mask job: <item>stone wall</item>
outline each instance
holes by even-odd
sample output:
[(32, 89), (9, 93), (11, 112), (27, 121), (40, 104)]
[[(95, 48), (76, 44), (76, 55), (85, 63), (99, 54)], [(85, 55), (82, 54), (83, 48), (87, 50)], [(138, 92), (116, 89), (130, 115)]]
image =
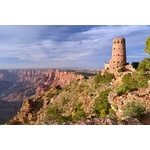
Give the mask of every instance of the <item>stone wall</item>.
[(109, 62), (109, 72), (113, 73), (117, 71), (119, 68), (123, 67), (126, 63), (126, 51), (125, 38), (120, 38), (122, 37), (113, 39), (112, 50), (112, 57)]

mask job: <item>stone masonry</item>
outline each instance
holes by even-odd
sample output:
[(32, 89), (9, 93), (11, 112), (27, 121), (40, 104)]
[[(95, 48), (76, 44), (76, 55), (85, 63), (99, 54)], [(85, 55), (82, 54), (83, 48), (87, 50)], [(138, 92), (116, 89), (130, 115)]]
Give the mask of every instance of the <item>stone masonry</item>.
[(120, 37), (118, 38), (114, 38), (112, 44), (112, 56), (109, 62), (110, 63), (106, 63), (105, 61), (104, 66), (104, 70), (102, 71), (106, 71), (106, 70), (111, 73), (115, 73), (119, 70), (117, 69), (123, 69), (125, 71), (129, 70), (132, 71), (133, 69), (133, 67), (131, 65), (127, 64), (126, 59), (126, 43), (125, 38)]

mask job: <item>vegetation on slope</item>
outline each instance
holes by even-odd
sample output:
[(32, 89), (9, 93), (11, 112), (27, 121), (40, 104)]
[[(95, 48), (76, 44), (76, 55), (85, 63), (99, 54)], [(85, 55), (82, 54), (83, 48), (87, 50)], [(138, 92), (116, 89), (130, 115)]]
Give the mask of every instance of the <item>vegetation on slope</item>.
[(139, 65), (137, 69), (131, 74), (131, 73), (124, 75), (121, 81), (123, 82), (123, 84), (117, 88), (117, 92), (119, 95), (130, 92), (136, 90), (143, 88), (144, 88), (144, 89), (148, 87), (148, 82), (150, 79), (150, 60), (149, 58), (145, 58), (140, 64), (139, 62)]
[(94, 78), (94, 80), (96, 84), (101, 83), (110, 83), (114, 77), (114, 75), (110, 73), (106, 72), (105, 71), (104, 76), (103, 74), (102, 76), (100, 71)]
[(150, 54), (150, 36), (146, 39), (145, 46), (145, 52), (149, 54)]
[(98, 98), (96, 100), (95, 98), (94, 107), (95, 112), (99, 118), (99, 116), (100, 116), (104, 116), (103, 117), (107, 115), (109, 112), (109, 110), (111, 107), (110, 103), (108, 102), (108, 98), (107, 98), (110, 91), (109, 89), (104, 91), (103, 91), (100, 93)]
[[(135, 71), (131, 74), (127, 74), (123, 76), (122, 80), (123, 84), (117, 88), (117, 93), (120, 95), (124, 93), (128, 93), (128, 92), (142, 88), (147, 88), (148, 86), (148, 82), (150, 79), (150, 58), (145, 58), (144, 60), (139, 63), (138, 62), (134, 62), (133, 65), (133, 67), (137, 70)], [(145, 49), (144, 49), (146, 53), (150, 54), (150, 38), (149, 36), (146, 40), (145, 45)]]
[(124, 105), (122, 115), (125, 116), (133, 117), (139, 119), (145, 115), (146, 110), (146, 106), (142, 103), (141, 102), (131, 101), (132, 102), (127, 102), (125, 106)]
[[(108, 96), (111, 90), (115, 92), (116, 88), (118, 93), (121, 94), (142, 88), (147, 88), (147, 82), (149, 79), (149, 71), (147, 65), (146, 68), (144, 62), (144, 69), (139, 68), (131, 74), (126, 74), (122, 79), (123, 84), (117, 88), (117, 83), (111, 82), (114, 77), (113, 75), (106, 72), (103, 76), (99, 73), (95, 76), (88, 79), (77, 80), (70, 83), (70, 85), (63, 89), (60, 88), (60, 86), (56, 86), (48, 90), (38, 98), (32, 98), (32, 105), (36, 103), (36, 101), (41, 105), (36, 112), (36, 110), (33, 111), (37, 114), (32, 114), (32, 106), (27, 113), (29, 113), (22, 122), (22, 124), (68, 124), (71, 122), (75, 123), (81, 120), (86, 120), (88, 119), (108, 117), (113, 119), (117, 119), (115, 112), (117, 112), (111, 108), (111, 104), (108, 100)], [(137, 117), (141, 117), (145, 109), (141, 105), (133, 104), (128, 104), (124, 107), (123, 112), (124, 116)], [(30, 116), (31, 118), (27, 117)], [(20, 121), (20, 119), (17, 120)], [(147, 59), (146, 62), (147, 64)]]
[[(111, 108), (111, 106), (107, 98), (109, 93), (113, 88), (110, 83), (113, 77), (111, 74), (105, 73), (105, 76), (102, 76), (99, 74), (94, 77), (92, 77), (88, 79), (73, 81), (70, 86), (65, 87), (67, 88), (62, 89), (62, 92), (48, 105), (46, 115), (45, 121), (48, 125), (55, 122), (57, 124), (61, 124), (65, 122), (76, 122), (83, 119), (89, 119), (94, 117), (98, 117), (115, 116), (115, 114)], [(105, 78), (103, 82), (101, 78)], [(99, 80), (98, 82), (94, 80)]]

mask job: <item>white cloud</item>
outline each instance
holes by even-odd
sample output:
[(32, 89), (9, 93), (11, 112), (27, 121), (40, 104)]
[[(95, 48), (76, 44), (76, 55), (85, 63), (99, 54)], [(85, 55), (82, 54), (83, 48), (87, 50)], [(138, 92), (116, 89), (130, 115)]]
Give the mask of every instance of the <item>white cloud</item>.
[[(104, 59), (108, 60), (111, 56), (112, 39), (119, 36), (122, 36), (126, 38), (127, 48), (127, 52), (129, 60), (134, 57), (134, 58), (145, 57), (145, 55), (133, 55), (134, 51), (135, 50), (141, 54), (141, 50), (143, 53), (144, 46), (144, 42), (149, 34), (150, 28), (149, 26), (102, 26), (94, 27), (86, 31), (80, 32), (75, 32), (67, 31), (68, 26), (64, 26), (58, 27), (53, 26), (48, 28), (48, 26), (35, 26), (34, 28), (30, 26), (16, 26), (12, 27), (4, 26), (0, 28), (0, 39), (3, 39), (0, 43), (0, 58), (16, 58), (21, 61), (30, 62), (34, 67), (34, 63), (45, 66), (45, 62), (49, 62), (53, 65), (61, 64), (62, 66), (80, 65), (84, 66), (89, 65), (93, 66), (103, 64)], [(8, 36), (8, 42), (6, 41)]]

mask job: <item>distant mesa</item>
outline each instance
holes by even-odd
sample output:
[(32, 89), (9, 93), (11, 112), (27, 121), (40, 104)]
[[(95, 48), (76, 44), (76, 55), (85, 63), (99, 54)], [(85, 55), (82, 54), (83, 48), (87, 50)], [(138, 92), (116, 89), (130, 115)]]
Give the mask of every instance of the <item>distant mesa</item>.
[(125, 38), (121, 37), (117, 37), (119, 38), (114, 38), (112, 42), (112, 56), (109, 62), (107, 63), (106, 61), (104, 64), (104, 69), (102, 70), (103, 72), (108, 71), (108, 72), (116, 74), (120, 68), (121, 69), (123, 70), (121, 71), (133, 71), (134, 69), (131, 64), (130, 66), (129, 63), (126, 62), (126, 43)]

